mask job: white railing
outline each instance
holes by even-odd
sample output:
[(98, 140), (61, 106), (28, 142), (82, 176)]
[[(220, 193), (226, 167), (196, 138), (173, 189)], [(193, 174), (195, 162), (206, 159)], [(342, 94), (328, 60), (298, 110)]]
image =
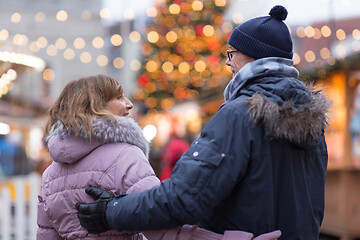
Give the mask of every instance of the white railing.
[(37, 207), (38, 199), (37, 197), (40, 185), (41, 177), (36, 172), (29, 175), (4, 179), (0, 180), (0, 240), (36, 240), (37, 222)]

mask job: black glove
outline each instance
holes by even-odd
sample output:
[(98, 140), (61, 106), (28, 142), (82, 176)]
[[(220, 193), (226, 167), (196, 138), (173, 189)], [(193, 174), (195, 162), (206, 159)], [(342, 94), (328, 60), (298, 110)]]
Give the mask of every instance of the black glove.
[(81, 226), (87, 229), (89, 233), (93, 233), (98, 234), (110, 230), (110, 226), (108, 224), (106, 220), (106, 213), (107, 207), (109, 203), (112, 199), (125, 196), (125, 194), (119, 195), (114, 195), (110, 193), (103, 189), (95, 187), (89, 185), (86, 187), (85, 192), (93, 197), (96, 201), (92, 203), (77, 203), (76, 208), (78, 211), (77, 215), (80, 221)]

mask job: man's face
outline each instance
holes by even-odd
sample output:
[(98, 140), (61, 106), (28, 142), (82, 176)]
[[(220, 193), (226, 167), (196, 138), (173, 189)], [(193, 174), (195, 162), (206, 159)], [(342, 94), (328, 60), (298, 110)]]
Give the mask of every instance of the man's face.
[(226, 61), (226, 65), (229, 66), (230, 66), (231, 70), (233, 73), (233, 78), (237, 72), (246, 64), (250, 62), (254, 61), (254, 59), (250, 57), (249, 57), (242, 53), (238, 51), (234, 48), (230, 46), (230, 50), (228, 50), (228, 57)]

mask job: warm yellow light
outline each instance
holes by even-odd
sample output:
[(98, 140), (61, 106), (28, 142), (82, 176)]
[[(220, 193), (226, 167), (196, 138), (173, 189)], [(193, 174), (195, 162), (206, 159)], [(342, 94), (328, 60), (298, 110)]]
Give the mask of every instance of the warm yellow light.
[(302, 38), (306, 36), (305, 32), (305, 28), (301, 26), (296, 29), (296, 33), (298, 37)]
[(121, 45), (123, 41), (122, 37), (118, 34), (113, 34), (115, 35), (112, 35), (110, 40), (113, 45), (115, 46), (119, 46)]
[(37, 52), (41, 49), (37, 46), (37, 43), (38, 42), (34, 41), (30, 44), (29, 48), (31, 52)]
[(67, 45), (66, 41), (64, 41), (66, 40), (62, 38), (58, 38), (55, 43), (55, 46), (59, 49), (65, 49)]
[(1, 91), (1, 95), (6, 95), (8, 93), (9, 89), (7, 85), (3, 86), (2, 85)]
[(352, 35), (354, 39), (359, 40), (360, 40), (360, 31), (358, 29), (354, 29), (352, 32)]
[(113, 62), (113, 66), (118, 69), (120, 69), (124, 67), (124, 60), (120, 57), (118, 57), (114, 59)]
[(321, 28), (321, 32), (323, 36), (327, 38), (327, 37), (331, 36), (331, 29), (326, 25), (325, 25)]
[(84, 10), (81, 15), (82, 20), (88, 21), (91, 20), (92, 15), (90, 11), (88, 10)]
[(165, 62), (162, 66), (163, 71), (167, 73), (171, 73), (173, 70), (173, 65), (172, 63), (167, 61), (168, 62)]
[(150, 31), (147, 36), (149, 42), (154, 43), (155, 43), (159, 40), (159, 36), (157, 32), (153, 31)]
[(194, 67), (197, 72), (201, 72), (205, 71), (206, 67), (206, 63), (204, 61), (200, 60), (196, 62), (194, 66)]
[(141, 65), (140, 61), (136, 59), (135, 59), (131, 61), (130, 64), (130, 69), (133, 69), (131, 70), (136, 71), (140, 69)]
[(306, 52), (304, 56), (306, 61), (308, 62), (312, 62), (315, 61), (316, 57), (314, 52), (310, 50)]
[(226, 0), (215, 0), (215, 5), (219, 7), (224, 7), (226, 4)]
[(206, 25), (205, 27), (204, 25), (203, 31), (204, 35), (208, 37), (212, 36), (214, 33), (214, 27), (210, 25)]
[(55, 74), (53, 70), (49, 68), (46, 68), (43, 72), (43, 79), (46, 81), (51, 81), (55, 78)]
[(35, 16), (36, 17), (34, 17), (36, 22), (41, 22), (45, 21), (45, 19), (46, 17), (44, 12), (37, 12)]
[(177, 4), (172, 4), (169, 6), (169, 10), (170, 14), (179, 14), (181, 10), (180, 6)]
[(157, 9), (154, 7), (149, 7), (146, 12), (148, 17), (156, 17), (157, 15)]
[(12, 14), (11, 18), (11, 22), (15, 23), (19, 23), (21, 21), (21, 17), (22, 18), (20, 13), (16, 12)]
[(58, 52), (58, 50), (56, 46), (54, 45), (49, 45), (47, 49), (47, 54), (50, 56), (55, 56)]
[(88, 52), (85, 52), (81, 53), (80, 57), (80, 61), (83, 63), (88, 63), (90, 62), (92, 58), (90, 53)]
[(37, 46), (40, 48), (45, 48), (47, 44), (47, 39), (44, 37), (39, 37), (37, 40)]
[(197, 0), (195, 0), (192, 4), (192, 9), (195, 11), (201, 11), (203, 8), (203, 3), (201, 1)]
[(310, 38), (314, 36), (315, 35), (315, 31), (313, 27), (312, 26), (308, 26), (305, 28), (305, 32), (304, 32), (307, 37)]
[(168, 42), (173, 43), (177, 40), (177, 34), (173, 31), (169, 31), (166, 35), (166, 39)]
[(22, 34), (16, 34), (13, 38), (13, 43), (16, 45), (20, 46), (24, 46), (26, 45), (28, 41), (28, 37), (26, 35)]
[(108, 60), (107, 56), (103, 55), (99, 55), (97, 58), (97, 60), (96, 60), (98, 65), (103, 67), (107, 65), (108, 64)]
[(134, 31), (130, 33), (129, 36), (130, 41), (134, 42), (135, 43), (136, 43), (140, 41), (141, 37), (140, 33), (136, 31)]
[(25, 54), (23, 54), (12, 52), (4, 51), (0, 51), (0, 61), (14, 63), (23, 65), (31, 67), (38, 71), (42, 71), (45, 67), (45, 62), (40, 58)]
[(70, 60), (74, 59), (75, 55), (74, 49), (73, 51), (71, 48), (67, 48), (64, 52), (63, 55), (66, 60)]
[(164, 108), (162, 109), (167, 110), (174, 106), (174, 104), (175, 104), (173, 99), (169, 98), (164, 98), (166, 99), (162, 99), (160, 104), (161, 108)]
[(239, 13), (235, 13), (232, 17), (232, 19), (233, 23), (237, 24), (241, 24), (243, 21), (243, 16)]
[(232, 24), (228, 22), (224, 22), (221, 26), (221, 28), (224, 33), (228, 33), (232, 32), (233, 28), (233, 25)]
[(182, 74), (188, 73), (190, 69), (190, 65), (186, 62), (181, 62), (178, 67), (179, 72), (184, 73)]
[(80, 37), (79, 37), (75, 39), (73, 43), (74, 47), (78, 49), (81, 49), (85, 47), (85, 43), (86, 44), (84, 39)]
[(323, 59), (327, 59), (330, 58), (331, 53), (329, 49), (325, 47), (320, 50), (320, 55)]
[(194, 40), (196, 38), (196, 34), (194, 30), (190, 29), (189, 29), (187, 30), (186, 30), (184, 35), (187, 40)]
[(360, 42), (357, 41), (353, 41), (352, 44), (352, 49), (356, 52), (360, 51)]
[(56, 15), (56, 19), (59, 21), (66, 21), (68, 17), (68, 15), (66, 11), (65, 10), (62, 10), (58, 11)]
[(153, 97), (148, 97), (150, 98), (145, 99), (145, 105), (150, 108), (153, 108), (157, 106), (158, 104), (158, 103), (157, 99)]
[(337, 44), (336, 49), (336, 51), (339, 56), (340, 58), (341, 56), (341, 58), (346, 56), (346, 49), (344, 45), (342, 44)]
[(111, 11), (109, 9), (105, 8), (101, 9), (99, 14), (101, 18), (106, 19), (110, 18), (111, 16)]
[(339, 40), (344, 40), (346, 38), (346, 34), (344, 30), (343, 29), (339, 29), (336, 31), (336, 35)]
[(5, 29), (2, 29), (0, 32), (0, 41), (6, 41), (7, 40), (9, 36), (9, 32)]
[(93, 47), (96, 48), (102, 48), (104, 45), (104, 41), (101, 37), (97, 36), (98, 37), (93, 38), (92, 43)]
[(153, 72), (157, 70), (158, 66), (157, 62), (153, 60), (151, 60), (146, 63), (146, 67), (145, 67), (148, 72)]
[(293, 54), (293, 59), (294, 65), (295, 65), (299, 64), (301, 60), (299, 55), (296, 53)]
[(131, 9), (126, 9), (124, 12), (124, 18), (127, 19), (133, 19), (135, 15), (134, 11)]
[(313, 37), (315, 38), (313, 39), (320, 39), (322, 36), (320, 29), (316, 28), (314, 28), (314, 31), (315, 33)]

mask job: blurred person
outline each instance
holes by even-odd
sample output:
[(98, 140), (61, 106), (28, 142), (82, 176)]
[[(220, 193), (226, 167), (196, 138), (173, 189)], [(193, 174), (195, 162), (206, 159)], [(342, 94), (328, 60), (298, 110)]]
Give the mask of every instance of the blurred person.
[(189, 147), (190, 146), (188, 142), (178, 134), (174, 130), (170, 135), (170, 137), (168, 141), (165, 145), (162, 151), (160, 159), (161, 159), (161, 164), (160, 181), (170, 178), (171, 174), (172, 171), (175, 165), (178, 160), (182, 155)]
[(89, 230), (97, 223), (99, 232), (110, 229), (123, 230), (147, 230), (173, 227), (186, 223), (194, 224), (220, 234), (229, 229), (251, 232), (256, 236), (260, 234), (278, 229), (282, 232), (281, 239), (298, 239), (311, 240), (318, 239), (324, 212), (324, 193), (328, 156), (324, 134), (330, 102), (319, 90), (315, 90), (298, 79), (299, 73), (293, 65), (293, 45), (289, 29), (283, 21), (287, 18), (287, 10), (281, 6), (275, 6), (270, 10), (269, 15), (250, 19), (234, 29), (229, 39), (230, 48), (226, 65), (230, 66), (233, 76), (224, 91), (225, 101), (212, 118), (204, 127), (199, 138), (192, 143), (190, 147), (177, 162), (170, 178), (163, 181), (161, 185), (140, 193), (129, 194), (120, 198), (111, 197), (105, 201), (97, 200), (90, 204), (77, 204), (78, 216), (82, 225)]
[[(143, 239), (143, 234), (136, 232), (123, 232), (109, 231), (102, 233), (89, 233), (81, 226), (76, 214), (75, 203), (80, 202), (91, 202), (92, 198), (84, 192), (102, 199), (106, 199), (114, 194), (118, 197), (124, 194), (145, 190), (159, 184), (159, 180), (155, 175), (147, 159), (149, 147), (138, 124), (128, 116), (133, 106), (132, 102), (126, 97), (123, 89), (119, 82), (110, 77), (102, 75), (79, 78), (67, 84), (57, 100), (47, 113), (48, 117), (45, 129), (46, 135), (44, 141), (54, 161), (43, 173), (39, 195), (38, 212), (38, 227), (37, 240), (60, 239)], [(229, 231), (224, 235), (214, 233), (196, 226), (186, 225), (165, 231), (153, 231), (147, 233), (148, 239), (231, 239), (227, 236), (236, 236), (240, 239), (251, 239), (253, 234), (239, 231)], [(278, 231), (264, 237), (278, 237)], [(97, 187), (105, 188), (109, 193), (102, 190)], [(86, 188), (89, 184), (93, 186)]]
[(33, 169), (33, 167), (31, 163), (28, 158), (23, 145), (23, 137), (21, 132), (17, 130), (13, 130), (9, 133), (8, 138), (9, 142), (15, 145), (17, 149), (17, 155), (15, 159), (14, 174), (15, 175), (25, 175), (30, 173)]
[(33, 169), (27, 157), (24, 149), (22, 145), (22, 136), (20, 132), (13, 130), (9, 134), (5, 135), (0, 135), (0, 166), (2, 173), (5, 177), (28, 174)]

